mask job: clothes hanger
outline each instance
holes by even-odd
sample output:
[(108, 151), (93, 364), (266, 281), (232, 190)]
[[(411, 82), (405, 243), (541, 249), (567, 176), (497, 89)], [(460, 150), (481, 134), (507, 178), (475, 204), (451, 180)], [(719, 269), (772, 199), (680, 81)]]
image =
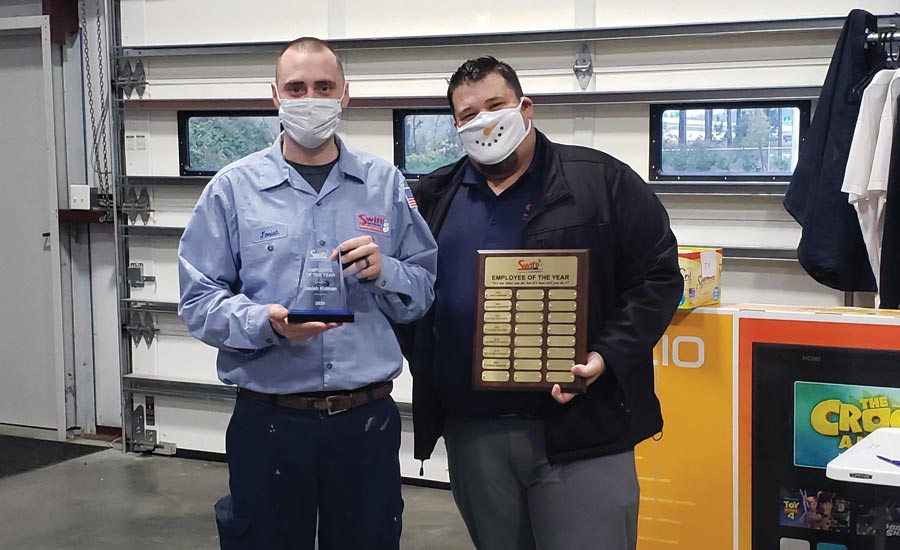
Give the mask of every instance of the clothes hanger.
[(900, 65), (899, 60), (900, 62), (900, 47), (898, 47), (898, 51), (895, 54), (895, 38), (897, 31), (896, 29), (890, 32), (886, 39), (889, 46), (889, 60), (887, 64), (891, 69), (897, 69)]
[[(848, 101), (857, 105), (861, 100), (862, 96), (865, 89), (879, 71), (888, 68), (887, 53), (885, 48), (887, 40), (886, 40), (888, 33), (879, 31), (877, 43), (881, 52), (883, 52), (882, 56), (877, 64), (859, 81), (851, 88), (848, 94)], [(889, 33), (892, 35), (898, 31), (894, 30)], [(893, 49), (893, 42), (891, 42), (891, 52)]]

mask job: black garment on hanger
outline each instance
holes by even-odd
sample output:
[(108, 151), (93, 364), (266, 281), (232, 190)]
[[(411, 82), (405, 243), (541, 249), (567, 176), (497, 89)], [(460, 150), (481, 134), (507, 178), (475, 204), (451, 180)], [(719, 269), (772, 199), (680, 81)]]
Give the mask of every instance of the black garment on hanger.
[(900, 309), (900, 120), (898, 120), (894, 128), (891, 156), (891, 163), (886, 200), (884, 230), (882, 242), (882, 249), (880, 275), (880, 283), (881, 307), (887, 309)]
[(845, 291), (875, 291), (875, 280), (869, 262), (857, 215), (846, 194), (841, 192), (851, 142), (861, 104), (851, 100), (849, 91), (875, 67), (884, 62), (885, 52), (879, 44), (867, 44), (867, 31), (877, 31), (877, 18), (864, 10), (853, 10), (845, 22), (831, 62), (805, 143), (801, 144), (798, 162), (784, 200), (784, 206), (803, 228), (798, 254), (802, 266), (816, 281), (833, 288)]

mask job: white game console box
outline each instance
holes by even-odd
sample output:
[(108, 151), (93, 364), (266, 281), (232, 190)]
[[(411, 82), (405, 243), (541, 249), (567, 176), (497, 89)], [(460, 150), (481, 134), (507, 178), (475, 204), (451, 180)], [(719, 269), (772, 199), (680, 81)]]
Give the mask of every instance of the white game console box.
[(827, 464), (826, 474), (827, 478), (843, 481), (885, 486), (900, 486), (900, 428), (889, 428), (885, 427), (876, 430), (867, 436)]

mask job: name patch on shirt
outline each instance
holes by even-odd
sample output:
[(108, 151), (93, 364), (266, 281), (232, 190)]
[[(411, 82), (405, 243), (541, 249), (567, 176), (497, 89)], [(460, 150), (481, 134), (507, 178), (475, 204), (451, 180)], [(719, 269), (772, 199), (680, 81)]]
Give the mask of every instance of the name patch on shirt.
[(256, 228), (254, 229), (253, 240), (254, 243), (263, 242), (287, 237), (288, 233), (288, 229), (285, 225), (279, 224), (277, 225), (273, 225)]
[(358, 229), (360, 230), (378, 233), (382, 233), (386, 234), (390, 232), (390, 223), (386, 218), (379, 216), (372, 216), (364, 214), (358, 214), (357, 218), (358, 222)]

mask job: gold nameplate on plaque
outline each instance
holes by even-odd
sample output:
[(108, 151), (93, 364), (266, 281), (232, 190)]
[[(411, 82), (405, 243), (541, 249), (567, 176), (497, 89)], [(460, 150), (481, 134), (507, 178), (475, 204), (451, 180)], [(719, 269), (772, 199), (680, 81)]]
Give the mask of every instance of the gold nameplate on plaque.
[(575, 335), (576, 331), (576, 328), (574, 324), (551, 324), (547, 326), (547, 335)]
[(482, 382), (500, 382), (504, 383), (509, 381), (510, 375), (508, 371), (484, 371), (482, 374)]
[(516, 312), (542, 312), (544, 309), (544, 301), (518, 301), (516, 305)]
[(512, 314), (508, 312), (485, 312), (483, 318), (485, 323), (510, 323), (512, 320)]
[(588, 277), (589, 259), (587, 250), (531, 250), (527, 251), (479, 251), (478, 264), (476, 332), (474, 346), (473, 385), (475, 389), (549, 391), (554, 384), (560, 384), (563, 390), (569, 392), (584, 392), (585, 380), (570, 373), (572, 366), (586, 360)]
[(542, 357), (543, 350), (540, 348), (516, 347), (513, 351), (514, 357), (518, 359), (524, 358), (539, 359)]
[(485, 301), (484, 306), (485, 311), (510, 311), (512, 307), (512, 302), (508, 300), (492, 300), (488, 301)]
[(485, 335), (483, 339), (483, 344), (486, 346), (510, 346), (512, 340), (510, 336), (489, 335)]
[(482, 362), (482, 368), (489, 370), (508, 370), (510, 367), (510, 361), (507, 359), (484, 359)]
[(539, 347), (543, 345), (544, 341), (543, 336), (516, 336), (514, 342), (517, 347), (531, 346), (535, 346)]
[(515, 316), (515, 323), (544, 323), (545, 317), (543, 313), (537, 313), (517, 312)]
[(537, 383), (541, 382), (543, 377), (542, 373), (538, 372), (530, 371), (526, 371), (522, 372), (516, 371), (514, 374), (514, 381), (517, 383)]
[(547, 319), (549, 323), (558, 323), (575, 324), (577, 319), (576, 313), (561, 313), (557, 312), (555, 313), (549, 313), (548, 317)]
[(527, 370), (540, 371), (542, 368), (542, 361), (539, 359), (516, 359), (514, 362), (514, 369), (518, 371), (521, 370)]
[(483, 330), (484, 334), (509, 334), (512, 330), (512, 324), (483, 324)]
[[(552, 359), (547, 361), (547, 370), (552, 371), (570, 371), (575, 364), (574, 360), (560, 359)], [(508, 369), (508, 362), (507, 367)]]
[(576, 300), (577, 296), (577, 290), (562, 290), (556, 289), (549, 291), (549, 296), (550, 300)]
[(568, 348), (547, 348), (547, 355), (548, 359), (574, 359), (576, 352), (574, 349)]
[(545, 296), (545, 290), (524, 289), (516, 291), (516, 296), (517, 300), (543, 300)]
[(515, 328), (515, 335), (542, 335), (544, 331), (544, 326), (541, 324), (517, 324)]
[(567, 373), (563, 372), (548, 372), (546, 375), (547, 382), (561, 383), (569, 383), (574, 382), (575, 376), (571, 372)]
[(510, 356), (510, 347), (484, 347), (483, 350), (484, 351), (483, 356), (486, 358), (505, 358)]
[(575, 336), (549, 336), (546, 340), (548, 346), (559, 347), (574, 347), (576, 340)]

